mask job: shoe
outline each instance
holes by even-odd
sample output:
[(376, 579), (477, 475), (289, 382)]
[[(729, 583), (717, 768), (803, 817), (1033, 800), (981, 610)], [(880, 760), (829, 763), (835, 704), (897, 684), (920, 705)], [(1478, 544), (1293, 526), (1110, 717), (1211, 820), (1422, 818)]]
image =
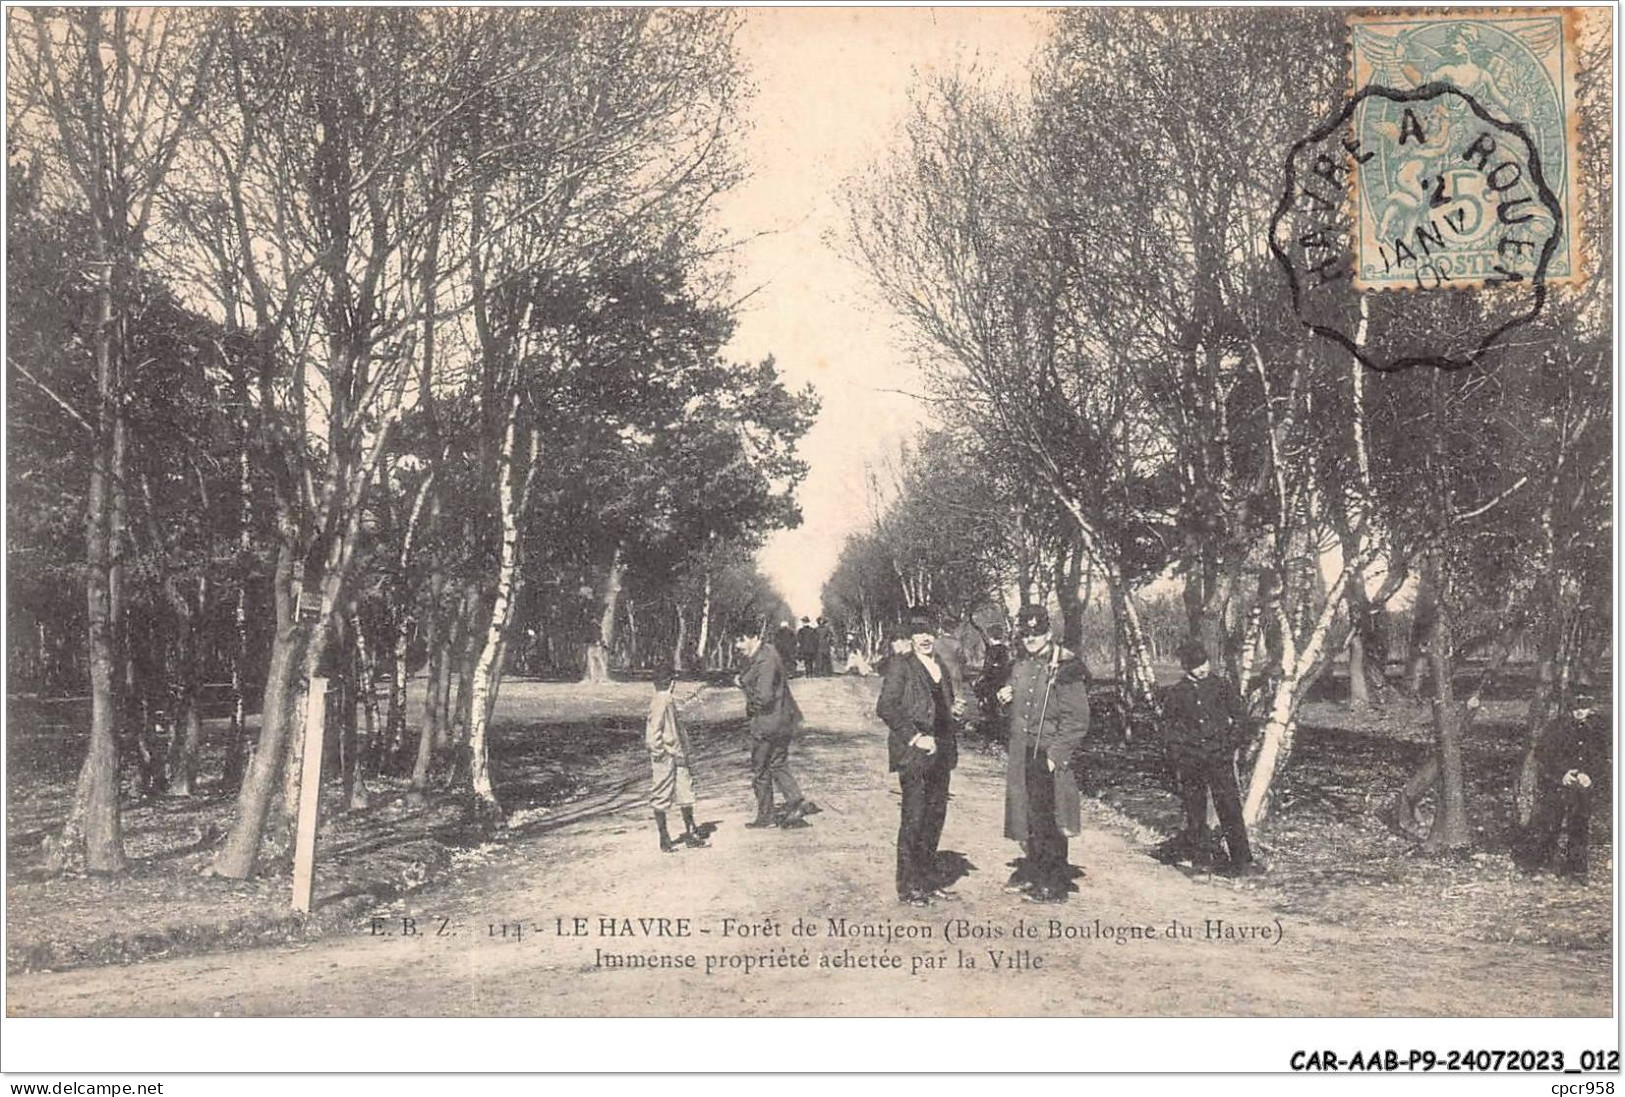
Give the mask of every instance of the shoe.
[(931, 889), (929, 895), (934, 898), (940, 900), (950, 900), (957, 901), (959, 897), (955, 891), (939, 886)]
[(1066, 893), (1058, 889), (1046, 887), (1035, 887), (1023, 897), (1025, 901), (1037, 904), (1059, 904), (1067, 901)]
[(775, 820), (771, 817), (758, 817), (750, 822), (745, 823), (745, 827), (749, 829), (760, 829), (772, 827), (777, 825)]
[(699, 835), (692, 832), (688, 832), (681, 836), (679, 840), (684, 845), (690, 848), (708, 848), (710, 843)]
[(820, 813), (824, 810), (814, 802), (810, 800), (803, 800), (801, 803), (801, 813), (804, 815), (812, 815)]
[(805, 800), (798, 800), (786, 806), (779, 820), (779, 825), (788, 826), (802, 820), (807, 813)]
[(782, 821), (778, 825), (780, 829), (795, 829), (810, 828), (811, 824), (804, 819), (798, 816), (787, 817)]
[(1012, 876), (1001, 889), (1006, 894), (1024, 894), (1033, 890), (1034, 885), (1032, 881)]
[(924, 893), (918, 892), (912, 892), (907, 894), (899, 896), (899, 902), (912, 907), (923, 908), (931, 906), (931, 901)]
[(662, 838), (660, 842), (660, 849), (662, 853), (670, 854), (678, 851), (679, 845), (667, 838)]

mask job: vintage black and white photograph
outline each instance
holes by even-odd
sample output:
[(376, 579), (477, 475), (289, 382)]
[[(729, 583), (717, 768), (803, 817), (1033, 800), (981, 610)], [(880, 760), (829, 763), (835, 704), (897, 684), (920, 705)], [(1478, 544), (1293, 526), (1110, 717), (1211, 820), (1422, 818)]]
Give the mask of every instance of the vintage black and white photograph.
[[(1577, 8), (11, 7), (6, 10), (5, 1007), (6, 1018), (529, 1017), (1611, 1018), (1615, 1015), (1613, 9)], [(1530, 1042), (1457, 1070), (1618, 1071), (1618, 1043)], [(1347, 1069), (1281, 1057), (1253, 1069)]]

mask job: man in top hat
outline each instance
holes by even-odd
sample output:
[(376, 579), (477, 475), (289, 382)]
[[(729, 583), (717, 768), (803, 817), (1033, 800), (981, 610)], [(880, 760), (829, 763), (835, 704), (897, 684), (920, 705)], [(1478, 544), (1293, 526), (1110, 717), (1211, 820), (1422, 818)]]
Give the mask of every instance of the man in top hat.
[(876, 711), (889, 730), (889, 770), (898, 774), (902, 799), (897, 855), (896, 886), (900, 901), (916, 906), (925, 906), (934, 898), (952, 898), (937, 875), (935, 861), (946, 816), (951, 772), (957, 763), (957, 737), (952, 714), (955, 701), (953, 679), (935, 654), (935, 633), (928, 615), (917, 611), (910, 618), (909, 650), (889, 659)]
[(817, 664), (818, 632), (809, 618), (804, 616), (801, 620), (801, 626), (797, 633), (797, 641), (802, 675), (810, 677), (816, 674)]
[(1006, 886), (1007, 892), (1025, 892), (1029, 902), (1064, 903), (1071, 888), (1067, 838), (1081, 833), (1081, 798), (1070, 760), (1088, 732), (1090, 718), (1086, 674), (1082, 661), (1053, 639), (1048, 611), (1039, 604), (1022, 607), (1017, 624), (1022, 657), (1012, 666), (1009, 683), (998, 691), (998, 699), (1009, 706), (1009, 734), (1004, 836), (1021, 843), (1026, 855)]
[(1242, 699), (1228, 680), (1213, 674), (1209, 657), (1201, 641), (1189, 637), (1178, 647), (1178, 657), (1186, 675), (1165, 691), (1162, 703), (1162, 728), (1168, 753), (1177, 778), (1184, 816), (1186, 843), (1199, 865), (1212, 845), (1207, 823), (1207, 802), (1210, 794), (1223, 829), (1229, 860), (1221, 867), (1228, 875), (1251, 876), (1264, 871), (1253, 859), (1243, 817), (1234, 759), (1250, 733), (1250, 720)]
[[(789, 767), (789, 750), (795, 728), (802, 722), (802, 713), (790, 691), (786, 669), (775, 646), (763, 643), (759, 637), (748, 632), (738, 637), (736, 647), (746, 661), (737, 681), (744, 693), (752, 740), (753, 789), (757, 804), (757, 817), (745, 826), (750, 828), (806, 826), (808, 807)], [(774, 786), (780, 790), (787, 805), (781, 818), (774, 819)]]
[[(1546, 731), (1535, 749), (1538, 768), (1538, 783), (1535, 806), (1522, 859), (1528, 869), (1551, 867), (1583, 884), (1587, 879), (1589, 816), (1594, 772), (1606, 772), (1601, 747), (1606, 746), (1608, 730), (1591, 727), (1594, 703), (1588, 693), (1575, 695), (1566, 717)], [(1566, 836), (1567, 845), (1559, 861), (1559, 844)]]

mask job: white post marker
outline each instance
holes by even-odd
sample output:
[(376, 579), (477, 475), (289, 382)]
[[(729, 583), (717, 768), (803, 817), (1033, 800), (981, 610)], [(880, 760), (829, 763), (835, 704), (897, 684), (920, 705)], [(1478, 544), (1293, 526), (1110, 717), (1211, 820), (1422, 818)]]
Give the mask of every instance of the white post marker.
[(294, 864), (292, 902), (293, 909), (303, 913), (310, 912), (313, 888), (314, 854), (318, 821), (324, 741), (326, 678), (312, 677), (308, 691)]

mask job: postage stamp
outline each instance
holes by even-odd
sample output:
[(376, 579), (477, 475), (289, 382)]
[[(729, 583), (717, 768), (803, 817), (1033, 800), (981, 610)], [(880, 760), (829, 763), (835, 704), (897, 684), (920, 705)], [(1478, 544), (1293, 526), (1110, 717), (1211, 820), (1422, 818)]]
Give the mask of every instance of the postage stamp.
[[(1576, 20), (1573, 11), (1536, 9), (1532, 11), (1391, 13), (1350, 16), (1354, 94), (1373, 89), (1402, 94), (1365, 96), (1354, 113), (1354, 133), (1363, 152), (1352, 159), (1354, 283), (1361, 290), (1463, 288), (1505, 283), (1511, 275), (1533, 278), (1538, 268), (1546, 284), (1573, 283), (1581, 274), (1574, 217), (1578, 211), (1577, 142), (1574, 77)], [(1518, 156), (1505, 157), (1507, 125), (1524, 138)], [(1540, 191), (1548, 189), (1558, 202), (1555, 217)], [(1547, 256), (1543, 244), (1555, 235), (1555, 246)], [(1498, 133), (1485, 122), (1503, 123)]]

